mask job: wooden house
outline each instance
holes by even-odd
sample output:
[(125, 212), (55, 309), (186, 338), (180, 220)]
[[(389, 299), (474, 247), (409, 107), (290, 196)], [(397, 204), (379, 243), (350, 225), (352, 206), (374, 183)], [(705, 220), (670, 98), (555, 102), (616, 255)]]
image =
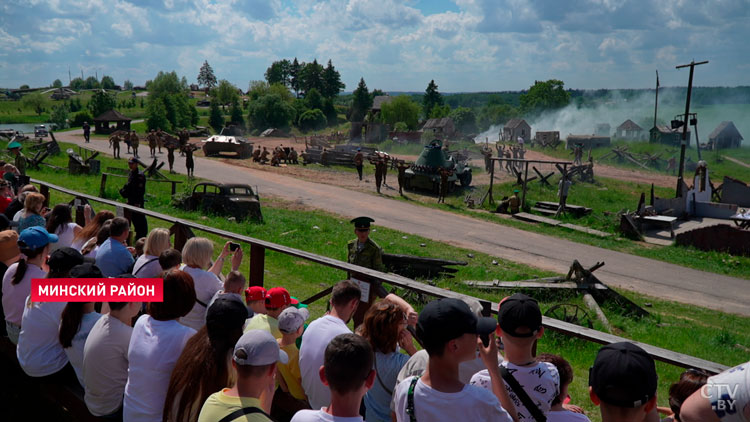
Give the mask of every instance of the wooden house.
[(709, 136), (709, 143), (712, 147), (712, 149), (739, 148), (741, 145), (743, 138), (732, 121), (723, 121), (713, 130)]
[(521, 137), (525, 142), (529, 142), (531, 138), (531, 127), (524, 119), (511, 119), (503, 126), (501, 140), (508, 142), (515, 142)]

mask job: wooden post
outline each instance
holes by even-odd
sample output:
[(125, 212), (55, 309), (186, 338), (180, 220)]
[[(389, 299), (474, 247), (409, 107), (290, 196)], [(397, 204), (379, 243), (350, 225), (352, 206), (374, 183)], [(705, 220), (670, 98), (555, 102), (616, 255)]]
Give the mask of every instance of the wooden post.
[(264, 286), (264, 270), (265, 248), (255, 244), (251, 244), (250, 257), (249, 286)]
[(45, 207), (49, 207), (49, 203), (50, 195), (49, 188), (48, 186), (44, 184), (40, 184), (40, 192), (45, 198), (43, 206)]
[(104, 197), (105, 196), (105, 192), (107, 179), (107, 173), (103, 173), (101, 174), (101, 178), (99, 194), (100, 197)]
[[(79, 225), (80, 227), (84, 227), (85, 225), (85, 220), (86, 222), (84, 207), (83, 205), (80, 205), (76, 207), (75, 212), (76, 210), (75, 219), (75, 223)], [(83, 203), (86, 200), (82, 200)], [(78, 199), (80, 198), (75, 198)]]
[(521, 208), (523, 211), (526, 207), (526, 195), (528, 179), (528, 172), (529, 164), (527, 160), (525, 163), (524, 178), (523, 189), (522, 193)]
[(171, 181), (171, 193), (173, 197), (176, 193), (176, 181)]
[(189, 239), (195, 236), (191, 229), (187, 226), (180, 223), (175, 223), (170, 229), (170, 234), (174, 234), (174, 248), (181, 251), (188, 239)]
[(489, 203), (490, 205), (494, 205), (493, 195), (492, 190), (493, 190), (494, 174), (494, 166), (495, 160), (490, 159), (490, 184), (488, 194)]

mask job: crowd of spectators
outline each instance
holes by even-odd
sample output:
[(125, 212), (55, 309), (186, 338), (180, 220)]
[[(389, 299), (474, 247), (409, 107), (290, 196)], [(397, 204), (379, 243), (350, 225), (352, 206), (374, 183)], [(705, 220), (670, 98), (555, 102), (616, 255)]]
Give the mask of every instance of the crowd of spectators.
[[(310, 311), (284, 287), (247, 286), (247, 280), (238, 269), (244, 255), (228, 241), (214, 259), (214, 242), (197, 236), (188, 240), (180, 252), (172, 247), (169, 230), (156, 228), (141, 240), (142, 248), (129, 247), (130, 222), (105, 211), (90, 216), (83, 227), (73, 224), (70, 207), (64, 204), (45, 210), (44, 197), (25, 185), (16, 196), (0, 202), (13, 215), (0, 217), (0, 261), (4, 333), (15, 346), (18, 363), (28, 376), (79, 389), (90, 414), (107, 420), (224, 422), (246, 420), (421, 422), (443, 420), (584, 422), (590, 420), (568, 394), (575, 373), (564, 357), (547, 353), (537, 354), (537, 341), (545, 335), (538, 301), (524, 294), (514, 294), (500, 301), (497, 319), (482, 316), (482, 307), (476, 299), (440, 299), (427, 303), (420, 313), (394, 293), (370, 304), (361, 325), (352, 328), (351, 320), (362, 303), (359, 284), (345, 279), (333, 286), (326, 314), (309, 322)], [(636, 344), (625, 342), (601, 346), (588, 374), (589, 398), (600, 410), (602, 421), (737, 421), (750, 422), (750, 362), (714, 376), (696, 369), (687, 370), (669, 390), (669, 407), (656, 407), (657, 375), (653, 358)], [(32, 302), (30, 295), (32, 278), (162, 278), (163, 302), (137, 302)], [(225, 276), (221, 270), (229, 259), (231, 270)]]

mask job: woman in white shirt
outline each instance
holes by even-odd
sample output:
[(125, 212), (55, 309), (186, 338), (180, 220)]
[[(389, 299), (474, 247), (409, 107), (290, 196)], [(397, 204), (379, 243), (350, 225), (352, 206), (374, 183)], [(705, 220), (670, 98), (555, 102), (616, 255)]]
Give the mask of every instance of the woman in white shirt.
[(136, 261), (133, 268), (133, 275), (139, 278), (153, 278), (158, 277), (162, 270), (158, 259), (160, 254), (171, 247), (170, 236), (169, 230), (162, 228), (156, 228), (149, 233), (146, 239), (144, 247), (144, 253)]
[[(196, 297), (196, 302), (192, 309), (187, 315), (180, 319), (180, 323), (196, 330), (200, 329), (205, 323), (205, 317), (208, 304), (216, 292), (223, 288), (223, 284), (221, 280), (221, 272), (226, 256), (230, 254), (229, 241), (225, 244), (219, 256), (215, 262), (211, 262), (214, 246), (211, 240), (200, 237), (193, 237), (186, 242), (182, 252), (183, 264), (180, 269), (191, 275), (194, 282)], [(232, 258), (232, 272), (238, 269), (242, 259), (241, 249), (237, 248)]]
[(195, 289), (191, 276), (184, 271), (172, 270), (165, 274), (163, 284), (163, 302), (152, 302), (148, 304), (147, 313), (139, 318), (133, 329), (128, 350), (129, 369), (123, 404), (123, 421), (161, 422), (169, 382), (172, 371), (187, 341), (195, 334), (195, 330), (180, 324), (177, 320), (191, 310), (195, 302)]
[(83, 371), (83, 353), (86, 340), (92, 328), (101, 316), (100, 314), (94, 311), (94, 302), (69, 302), (66, 306), (62, 313), (59, 334), (59, 340), (72, 366), (81, 385), (84, 386)]
[(18, 239), (18, 244), (20, 251), (25, 257), (10, 266), (3, 276), (2, 285), (2, 302), (8, 336), (12, 343), (17, 344), (22, 322), (25, 301), (31, 292), (31, 279), (36, 278), (45, 278), (47, 274), (42, 268), (48, 255), (51, 243), (57, 242), (57, 236), (49, 234), (43, 227), (35, 226), (22, 231)]
[(74, 237), (79, 234), (82, 228), (73, 222), (72, 219), (71, 208), (66, 204), (58, 204), (53, 209), (48, 217), (46, 228), (49, 233), (57, 234), (59, 241), (55, 243), (51, 246), (50, 252), (62, 247), (68, 247), (72, 245)]

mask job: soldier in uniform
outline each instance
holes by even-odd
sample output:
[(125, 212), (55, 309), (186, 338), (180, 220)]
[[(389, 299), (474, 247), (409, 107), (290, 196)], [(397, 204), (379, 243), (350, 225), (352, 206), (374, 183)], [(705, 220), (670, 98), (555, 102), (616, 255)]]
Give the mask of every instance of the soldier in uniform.
[(376, 189), (377, 193), (380, 193), (382, 182), (382, 159), (383, 158), (379, 157), (371, 164), (374, 164), (375, 170), (374, 169), (375, 175), (375, 179)]
[(85, 143), (89, 143), (90, 141), (90, 126), (87, 121), (85, 121), (82, 126), (84, 138), (85, 138)]
[(289, 161), (292, 164), (298, 164), (298, 155), (297, 151), (295, 151), (294, 147), (291, 147), (288, 157)]
[(324, 148), (322, 152), (321, 153), (321, 164), (325, 166), (328, 166), (328, 154), (327, 149)]
[(188, 144), (184, 149), (186, 159), (185, 163), (188, 177), (194, 177), (194, 166), (193, 153), (197, 148), (196, 146)]
[(152, 128), (152, 131), (147, 135), (147, 139), (150, 151), (152, 157), (155, 157), (157, 142), (157, 138), (156, 134)]
[(369, 217), (358, 217), (349, 221), (355, 225), (354, 231), (357, 238), (348, 242), (348, 256), (347, 260), (349, 263), (372, 269), (383, 272), (385, 272), (385, 267), (382, 260), (382, 250), (373, 240), (369, 238), (370, 228), (370, 224), (375, 221)]
[(261, 150), (257, 148), (253, 150), (252, 157), (252, 161), (255, 162), (260, 162), (260, 158)]
[(509, 206), (511, 214), (515, 214), (519, 212), (520, 210), (520, 199), (518, 196), (519, 190), (515, 189), (517, 190), (514, 190), (513, 194), (509, 199)]
[(156, 143), (158, 148), (158, 152), (161, 153), (161, 149), (166, 133), (161, 130), (161, 128), (158, 128), (156, 135)]
[(403, 188), (405, 184), (405, 171), (412, 166), (404, 161), (402, 160), (397, 163), (398, 177), (399, 193), (402, 197), (403, 195)]
[(439, 195), (438, 199), (438, 203), (445, 203), (445, 197), (447, 193), (448, 189), (448, 178), (453, 175), (453, 170), (446, 168), (440, 168), (439, 170), (440, 178)]
[(26, 157), (22, 154), (21, 150), (22, 146), (20, 142), (16, 141), (12, 141), (8, 146), (8, 148), (14, 156), (14, 165), (17, 170), (19, 175), (24, 176), (26, 175), (26, 167), (27, 161)]
[(189, 140), (189, 131), (186, 129), (184, 129), (178, 133), (180, 152), (181, 150), (181, 155), (184, 155), (184, 151), (183, 148), (188, 144)]
[(113, 156), (116, 160), (120, 158), (120, 142), (121, 140), (119, 135), (114, 135), (109, 138), (109, 142), (111, 147), (113, 151)]
[[(146, 179), (145, 175), (139, 169), (138, 159), (132, 156), (128, 161), (128, 165), (130, 170), (127, 183), (120, 191), (121, 195), (127, 199), (127, 204), (143, 208), (144, 202)], [(131, 212), (131, 220), (135, 229), (135, 239), (148, 236), (148, 227), (146, 218), (144, 214), (137, 212)]]
[(267, 163), (269, 160), (268, 156), (270, 154), (266, 147), (263, 147), (263, 149), (260, 158), (260, 163), (263, 164)]
[(556, 217), (560, 215), (561, 213), (564, 214), (568, 195), (570, 186), (572, 185), (572, 181), (568, 177), (567, 175), (563, 175), (559, 182), (558, 188), (559, 204), (557, 211), (555, 214)]
[(387, 187), (389, 187), (388, 186), (386, 182), (388, 169), (388, 165), (390, 158), (390, 157), (387, 153), (383, 153), (382, 156), (382, 161), (381, 165), (382, 165), (381, 173), (383, 181), (383, 185)]
[(578, 166), (582, 165), (583, 144), (579, 143), (576, 143), (574, 149), (573, 153), (574, 157), (574, 166)]
[(171, 145), (166, 145), (167, 151), (167, 157), (169, 168), (170, 173), (174, 173), (173, 169), (174, 161), (175, 156), (174, 155), (175, 146), (170, 144)]
[(358, 173), (359, 179), (361, 182), (363, 175), (363, 166), (364, 156), (362, 152), (361, 153), (361, 148), (357, 148), (357, 151), (353, 159), (356, 169)]
[(131, 131), (129, 138), (130, 142), (130, 147), (132, 148), (133, 154), (134, 157), (139, 158), (138, 152), (139, 142), (139, 138), (135, 131)]

